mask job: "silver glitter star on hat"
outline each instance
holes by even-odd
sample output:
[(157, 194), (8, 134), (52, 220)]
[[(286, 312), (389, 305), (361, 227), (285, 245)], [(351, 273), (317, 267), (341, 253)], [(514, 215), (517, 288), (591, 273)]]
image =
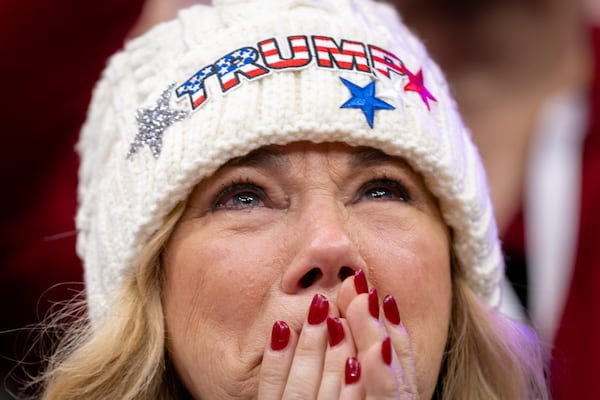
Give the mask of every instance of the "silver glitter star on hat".
[(165, 131), (175, 122), (183, 120), (188, 114), (186, 110), (171, 109), (169, 105), (172, 91), (175, 85), (171, 84), (160, 96), (157, 100), (155, 105), (149, 108), (141, 108), (136, 111), (136, 119), (138, 126), (138, 132), (130, 147), (127, 158), (131, 158), (141, 148), (145, 145), (148, 145), (155, 159), (159, 157), (162, 149), (162, 137)]

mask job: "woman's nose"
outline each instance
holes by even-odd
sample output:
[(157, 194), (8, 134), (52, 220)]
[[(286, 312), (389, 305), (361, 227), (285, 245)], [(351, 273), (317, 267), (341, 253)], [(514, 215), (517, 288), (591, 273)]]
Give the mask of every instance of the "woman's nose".
[(293, 253), (292, 261), (283, 274), (282, 285), (285, 293), (296, 293), (311, 288), (328, 289), (333, 288), (360, 268), (365, 269), (365, 264), (353, 239), (355, 234), (343, 209), (343, 205), (321, 203), (316, 205), (300, 215), (297, 220), (297, 226), (290, 226), (292, 242), (289, 246)]

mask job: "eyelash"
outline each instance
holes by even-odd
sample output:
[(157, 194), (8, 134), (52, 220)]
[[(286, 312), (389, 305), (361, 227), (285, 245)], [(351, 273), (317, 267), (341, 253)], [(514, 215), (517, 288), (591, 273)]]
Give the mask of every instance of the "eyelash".
[[(229, 185), (225, 185), (215, 198), (212, 204), (212, 210), (231, 209), (243, 209), (259, 206), (257, 205), (246, 205), (242, 204), (234, 205), (225, 205), (236, 196), (246, 193), (253, 195), (265, 206), (272, 206), (272, 203), (264, 190), (259, 186), (247, 180), (244, 181), (232, 181)], [(383, 178), (370, 180), (361, 186), (353, 202), (356, 203), (366, 199), (364, 197), (371, 191), (384, 189), (389, 192), (389, 197), (376, 197), (365, 200), (386, 201), (397, 201), (409, 203), (412, 199), (408, 190), (405, 185), (398, 181), (385, 177)], [(380, 194), (385, 196), (387, 194), (380, 192)]]
[(358, 193), (355, 201), (358, 202), (366, 195), (368, 191), (385, 188), (391, 192), (391, 195), (395, 198), (374, 198), (371, 200), (377, 200), (381, 201), (385, 200), (406, 202), (409, 203), (412, 199), (408, 190), (402, 183), (396, 180), (385, 177), (383, 178), (371, 180), (361, 186)]
[(225, 185), (224, 187), (215, 198), (212, 204), (212, 210), (227, 209), (243, 209), (249, 207), (242, 205), (234, 205), (228, 206), (224, 204), (237, 195), (248, 193), (252, 193), (256, 195), (261, 202), (265, 203), (265, 202), (269, 203), (267, 196), (263, 189), (247, 180), (245, 181), (234, 181), (228, 185)]

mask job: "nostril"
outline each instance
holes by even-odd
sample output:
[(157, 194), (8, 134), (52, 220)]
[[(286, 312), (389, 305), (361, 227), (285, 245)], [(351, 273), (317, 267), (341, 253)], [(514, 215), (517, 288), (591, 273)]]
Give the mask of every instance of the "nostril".
[(356, 273), (355, 272), (352, 268), (345, 266), (341, 268), (338, 274), (339, 279), (342, 281), (343, 281), (347, 278), (354, 275)]
[[(302, 277), (299, 282), (299, 286), (305, 289), (310, 287), (314, 285), (317, 281), (323, 277), (323, 271), (319, 268), (315, 267), (310, 270), (306, 273)], [(346, 266), (342, 266), (337, 274), (337, 278), (342, 281), (349, 277), (354, 275), (355, 271), (351, 268)]]
[(304, 275), (300, 280), (300, 286), (303, 288), (307, 288), (313, 285), (315, 281), (317, 281), (322, 275), (322, 271), (318, 268), (313, 268)]

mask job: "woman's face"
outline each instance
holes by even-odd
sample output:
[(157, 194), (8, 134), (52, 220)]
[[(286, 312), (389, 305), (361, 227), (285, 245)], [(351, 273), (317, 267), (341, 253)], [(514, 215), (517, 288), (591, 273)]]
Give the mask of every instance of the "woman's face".
[(280, 146), (270, 146), (228, 163), (196, 187), (163, 253), (165, 276), (163, 296), (169, 354), (183, 383), (195, 398), (256, 398), (262, 355), (269, 342), (273, 322), (285, 320), (293, 331), (300, 333), (312, 298), (317, 292), (326, 295), (331, 303), (330, 315), (344, 317), (336, 303), (341, 282), (360, 268), (364, 270), (370, 286), (376, 287), (381, 297), (391, 293), (397, 301), (402, 321), (412, 342), (419, 392), (431, 394), (435, 386), (446, 342), (451, 310), (451, 291), (449, 234), (435, 201), (419, 177), (402, 161), (370, 148), (356, 148), (337, 143), (317, 144), (303, 142)]

